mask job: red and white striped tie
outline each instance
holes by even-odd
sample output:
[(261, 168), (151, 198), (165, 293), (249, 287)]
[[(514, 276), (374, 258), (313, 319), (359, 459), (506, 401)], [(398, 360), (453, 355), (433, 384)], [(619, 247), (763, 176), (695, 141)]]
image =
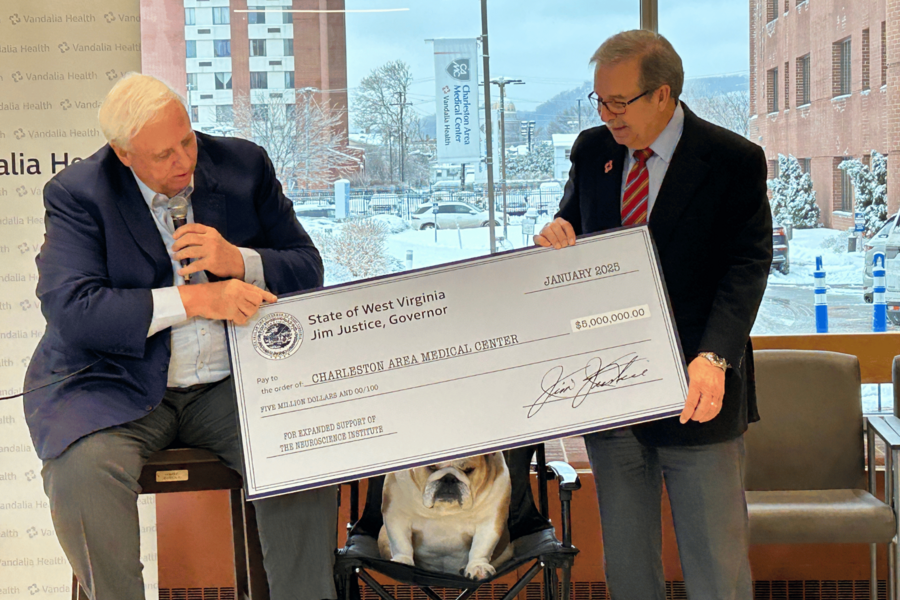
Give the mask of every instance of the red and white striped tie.
[(650, 147), (642, 150), (636, 150), (633, 155), (636, 161), (629, 172), (626, 182), (626, 188), (622, 203), (622, 226), (628, 226), (647, 223), (649, 192), (649, 175), (646, 162), (654, 154)]

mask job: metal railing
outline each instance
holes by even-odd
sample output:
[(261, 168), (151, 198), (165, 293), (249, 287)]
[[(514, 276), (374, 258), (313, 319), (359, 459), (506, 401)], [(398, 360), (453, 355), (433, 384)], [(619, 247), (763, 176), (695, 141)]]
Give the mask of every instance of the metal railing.
[[(349, 201), (349, 214), (361, 217), (382, 214), (391, 214), (408, 219), (420, 206), (436, 201), (440, 202), (453, 201), (464, 202), (482, 209), (487, 209), (487, 195), (485, 191), (446, 191), (426, 192), (410, 191), (389, 193), (397, 199), (392, 203), (385, 198), (385, 192), (370, 190), (351, 190)], [(555, 214), (559, 207), (559, 198), (557, 194), (534, 188), (506, 189), (506, 211), (509, 216), (521, 216), (530, 208), (534, 208), (539, 215)], [(334, 190), (297, 190), (286, 193), (296, 208), (307, 206), (312, 207), (333, 206), (335, 201)], [(496, 210), (503, 210), (498, 187), (495, 206)]]

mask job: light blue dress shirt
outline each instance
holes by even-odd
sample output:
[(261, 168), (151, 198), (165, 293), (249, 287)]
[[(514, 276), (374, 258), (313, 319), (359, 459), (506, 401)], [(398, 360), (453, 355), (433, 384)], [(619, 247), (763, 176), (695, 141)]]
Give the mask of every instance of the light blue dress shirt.
[[(135, 179), (142, 195), (150, 210), (171, 260), (175, 286), (151, 290), (153, 302), (153, 314), (147, 337), (151, 336), (167, 327), (171, 327), (171, 357), (168, 373), (167, 387), (187, 387), (198, 384), (219, 381), (230, 375), (224, 321), (195, 317), (188, 319), (177, 286), (184, 284), (184, 278), (177, 273), (181, 266), (171, 249), (174, 242), (174, 227), (167, 210), (160, 208), (154, 209), (153, 203), (157, 193), (152, 190), (135, 175)], [(259, 253), (251, 249), (239, 248), (244, 261), (244, 281), (265, 289), (263, 266)], [(207, 283), (208, 279), (203, 271), (191, 276), (193, 283)], [(187, 222), (194, 223), (193, 209), (189, 202)]]
[[(684, 122), (684, 113), (681, 103), (678, 102), (674, 114), (667, 125), (657, 138), (649, 147), (654, 153), (647, 162), (647, 167), (649, 176), (648, 193), (648, 216), (651, 213), (676, 147), (682, 135)], [(636, 149), (628, 148), (622, 179), (622, 188), (620, 198), (620, 206), (625, 194), (627, 177), (633, 165), (637, 162), (633, 155)]]

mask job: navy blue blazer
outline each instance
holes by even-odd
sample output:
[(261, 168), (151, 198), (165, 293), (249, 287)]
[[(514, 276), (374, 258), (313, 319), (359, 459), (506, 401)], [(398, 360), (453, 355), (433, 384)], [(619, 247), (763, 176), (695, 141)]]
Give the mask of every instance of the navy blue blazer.
[[(73, 442), (92, 432), (135, 420), (153, 410), (161, 401), (166, 387), (170, 352), (170, 330), (166, 328), (147, 339), (153, 310), (151, 289), (173, 285), (172, 266), (155, 222), (130, 170), (122, 164), (108, 144), (93, 155), (62, 170), (44, 186), (45, 239), (36, 260), (39, 273), (37, 293), (47, 325), (27, 370), (24, 387), (28, 390), (59, 379), (97, 361), (81, 374), (24, 395), (25, 416), (38, 455), (42, 460), (57, 457)], [(217, 229), (232, 245), (254, 249), (261, 255), (267, 288), (277, 295), (322, 286), (323, 263), (312, 241), (296, 219), (290, 202), (283, 194), (271, 162), (262, 147), (241, 139), (212, 137), (197, 132), (198, 156), (192, 199), (195, 221)]]
[[(684, 105), (685, 118), (683, 131), (649, 217), (649, 228), (654, 239), (684, 355), (689, 363), (699, 352), (710, 351), (726, 359), (733, 367), (727, 371), (725, 396), (720, 414), (709, 422), (680, 424), (676, 417), (634, 427), (635, 435), (648, 446), (710, 444), (734, 439), (745, 431), (749, 422), (758, 420), (749, 335), (764, 293), (772, 257), (772, 223), (766, 185), (766, 161), (762, 148), (727, 130), (700, 119)], [(577, 234), (598, 232), (621, 227), (621, 187), (627, 148), (617, 143), (605, 125), (581, 132), (571, 149), (571, 168), (558, 215), (571, 223)]]

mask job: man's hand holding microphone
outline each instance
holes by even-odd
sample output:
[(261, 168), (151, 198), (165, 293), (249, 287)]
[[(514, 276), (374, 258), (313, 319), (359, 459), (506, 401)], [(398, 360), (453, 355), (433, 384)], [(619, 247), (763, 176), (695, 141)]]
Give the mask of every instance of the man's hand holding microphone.
[(182, 267), (179, 272), (189, 284), (191, 274), (206, 271), (226, 280), (212, 283), (179, 286), (179, 292), (188, 318), (199, 316), (214, 320), (230, 320), (241, 326), (254, 315), (263, 302), (272, 303), (277, 302), (277, 296), (243, 281), (245, 273), (243, 256), (238, 248), (223, 238), (216, 229), (197, 223), (187, 223), (187, 202), (181, 203), (176, 195), (168, 207), (175, 227), (173, 250)]

